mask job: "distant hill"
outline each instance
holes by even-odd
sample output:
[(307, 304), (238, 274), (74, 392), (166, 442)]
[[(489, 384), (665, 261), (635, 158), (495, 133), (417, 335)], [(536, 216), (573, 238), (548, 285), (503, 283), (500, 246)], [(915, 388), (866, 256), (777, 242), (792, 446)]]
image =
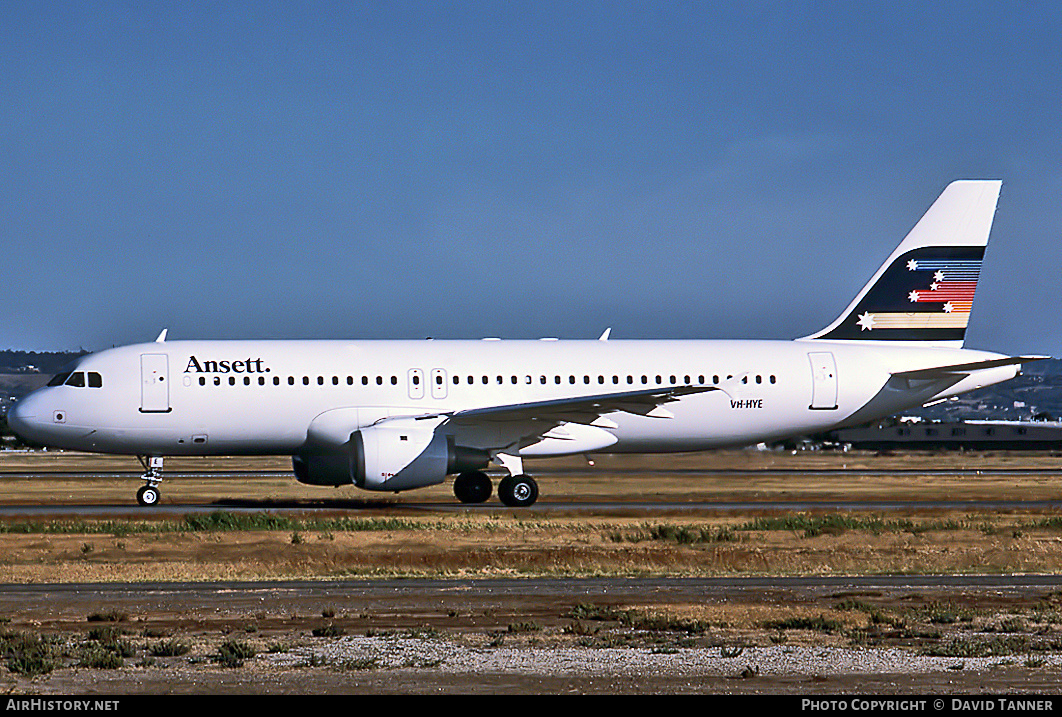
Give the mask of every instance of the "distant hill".
[(41, 352), (6, 350), (0, 352), (0, 413), (4, 412), (11, 402), (44, 385), (54, 375), (70, 362), (88, 352), (83, 350), (75, 352)]
[(73, 352), (40, 352), (9, 350), (0, 351), (0, 374), (40, 373), (51, 375), (59, 372), (61, 368), (76, 358), (89, 353), (84, 350)]

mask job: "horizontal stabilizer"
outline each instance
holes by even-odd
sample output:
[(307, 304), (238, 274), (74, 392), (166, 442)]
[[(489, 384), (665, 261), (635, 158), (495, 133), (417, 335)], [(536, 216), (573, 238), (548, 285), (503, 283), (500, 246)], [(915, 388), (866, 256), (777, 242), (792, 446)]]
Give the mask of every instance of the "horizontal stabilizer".
[(911, 379), (932, 379), (971, 373), (976, 371), (1010, 365), (1029, 363), (1050, 358), (1049, 356), (1017, 356), (990, 360), (896, 372), (892, 376)]

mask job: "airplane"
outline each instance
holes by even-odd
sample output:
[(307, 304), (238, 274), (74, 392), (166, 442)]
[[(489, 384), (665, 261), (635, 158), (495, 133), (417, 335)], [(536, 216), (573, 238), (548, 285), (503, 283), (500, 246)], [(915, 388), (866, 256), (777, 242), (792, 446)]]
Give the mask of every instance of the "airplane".
[(538, 500), (538, 484), (523, 468), (524, 459), (596, 453), (668, 453), (753, 445), (860, 424), (1016, 377), (1023, 363), (1047, 357), (1005, 355), (963, 348), (977, 282), (1002, 183), (995, 180), (961, 180), (951, 182), (838, 318), (819, 332), (792, 340), (614, 340), (607, 331), (597, 340), (280, 340), (168, 341), (165, 329), (155, 341), (110, 349), (82, 356), (8, 411), (9, 427), (24, 439), (54, 448), (137, 456), (145, 470), (136, 501), (145, 506), (158, 504), (165, 456), (291, 455), (295, 480), (315, 486), (354, 485), (365, 490), (399, 492), (438, 484), (454, 474), (453, 493), (463, 504), (483, 503), (495, 489), (486, 469), (492, 464), (505, 470), (496, 492), (505, 506), (526, 507)]

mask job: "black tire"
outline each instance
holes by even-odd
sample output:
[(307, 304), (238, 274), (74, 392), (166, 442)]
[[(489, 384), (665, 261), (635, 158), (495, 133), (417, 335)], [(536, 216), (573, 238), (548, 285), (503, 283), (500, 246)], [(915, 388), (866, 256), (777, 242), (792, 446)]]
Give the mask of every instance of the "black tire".
[(146, 506), (152, 506), (157, 505), (160, 499), (160, 493), (157, 487), (146, 485), (140, 488), (137, 492), (137, 501), (139, 505)]
[(535, 503), (540, 493), (536, 481), (530, 476), (525, 474), (516, 476), (509, 476), (502, 480), (498, 488), (499, 497), (502, 503), (510, 507), (527, 507)]
[(458, 475), (455, 479), (453, 487), (454, 493), (460, 502), (468, 504), (482, 503), (489, 499), (493, 491), (493, 487), (490, 478), (485, 473), (477, 471)]

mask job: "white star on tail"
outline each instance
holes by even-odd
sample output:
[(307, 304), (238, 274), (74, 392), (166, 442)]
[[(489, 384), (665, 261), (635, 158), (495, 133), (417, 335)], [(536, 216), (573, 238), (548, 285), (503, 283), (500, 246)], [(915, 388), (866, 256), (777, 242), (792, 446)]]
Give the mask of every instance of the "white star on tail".
[(873, 316), (868, 312), (865, 313), (860, 315), (857, 323), (861, 327), (861, 331), (870, 330), (873, 328), (874, 322)]
[(948, 302), (943, 305), (943, 309), (945, 313), (951, 313), (954, 309), (952, 302)]
[(912, 302), (917, 302), (919, 298), (919, 295), (917, 291), (911, 291), (909, 295), (909, 300)]
[(907, 262), (907, 268), (909, 271), (913, 271), (917, 269), (917, 261), (912, 259)]

